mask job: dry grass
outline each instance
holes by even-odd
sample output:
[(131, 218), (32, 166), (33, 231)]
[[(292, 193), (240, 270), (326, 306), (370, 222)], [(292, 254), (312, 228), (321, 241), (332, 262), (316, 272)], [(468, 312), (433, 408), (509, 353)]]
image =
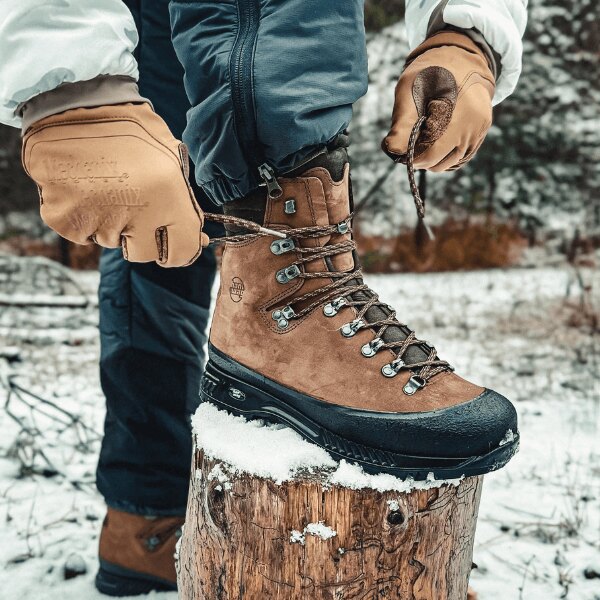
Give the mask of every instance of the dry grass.
[(506, 267), (517, 264), (527, 244), (527, 239), (514, 224), (489, 219), (484, 222), (469, 219), (459, 220), (449, 218), (442, 225), (432, 227), (435, 238), (431, 241), (423, 230), (407, 230), (400, 233), (396, 238), (388, 239), (377, 236), (364, 236), (358, 230), (356, 237), (358, 242), (365, 271), (378, 273), (389, 272), (435, 272)]
[(16, 256), (39, 256), (51, 259), (76, 270), (97, 269), (101, 251), (100, 247), (93, 245), (84, 246), (61, 240), (48, 242), (25, 235), (16, 235), (0, 241), (0, 252), (7, 252)]

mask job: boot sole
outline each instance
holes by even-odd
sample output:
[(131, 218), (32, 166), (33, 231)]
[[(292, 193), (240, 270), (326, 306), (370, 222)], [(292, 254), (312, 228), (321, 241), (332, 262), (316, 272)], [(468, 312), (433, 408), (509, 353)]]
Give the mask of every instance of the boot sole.
[(100, 558), (100, 567), (96, 575), (95, 582), (96, 587), (102, 594), (114, 597), (122, 597), (144, 595), (154, 591), (177, 591), (177, 585), (172, 582), (146, 574), (124, 568), (104, 560)]
[[(336, 459), (357, 463), (369, 474), (387, 473), (405, 479), (424, 480), (432, 476), (437, 480), (451, 479), (485, 474), (503, 467), (516, 454), (519, 444), (519, 435), (515, 434), (513, 440), (498, 446), (485, 454), (465, 458), (420, 456), (395, 453), (364, 445), (335, 434), (310, 418), (281, 398), (226, 372), (209, 358), (201, 383), (200, 401), (210, 403), (235, 415), (251, 419), (261, 419), (288, 426), (308, 441), (320, 446)], [(225, 355), (211, 347), (212, 354), (218, 354), (221, 360)], [(344, 411), (344, 407), (336, 405), (336, 410)], [(271, 387), (277, 384), (269, 380)]]

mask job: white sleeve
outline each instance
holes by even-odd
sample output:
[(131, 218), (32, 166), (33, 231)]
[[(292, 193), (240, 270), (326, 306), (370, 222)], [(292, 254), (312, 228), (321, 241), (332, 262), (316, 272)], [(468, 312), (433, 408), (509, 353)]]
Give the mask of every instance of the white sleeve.
[(100, 75), (116, 75), (127, 76), (137, 80), (139, 71), (133, 53), (138, 41), (138, 35), (132, 15), (121, 0), (0, 0), (0, 122), (17, 127), (21, 126), (21, 118), (14, 113), (18, 106), (38, 94), (52, 90), (62, 84), (90, 80)]
[(406, 0), (406, 20), (409, 44), (411, 50), (423, 42), (428, 35), (433, 17), (436, 13), (443, 18), (443, 22), (447, 25), (463, 29), (474, 29), (483, 35), (486, 42), (500, 58), (500, 75), (497, 81), (494, 104), (498, 104), (513, 92), (516, 86), (521, 72), (522, 52), (522, 38), (527, 22), (527, 8), (528, 0)]

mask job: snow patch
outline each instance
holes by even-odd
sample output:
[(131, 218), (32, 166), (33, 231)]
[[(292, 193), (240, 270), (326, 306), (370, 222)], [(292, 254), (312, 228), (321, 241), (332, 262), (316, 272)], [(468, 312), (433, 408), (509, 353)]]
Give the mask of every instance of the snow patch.
[[(353, 489), (373, 489), (380, 492), (392, 491), (407, 493), (414, 489), (429, 489), (446, 485), (458, 485), (462, 479), (436, 480), (431, 473), (425, 481), (414, 481), (411, 477), (404, 480), (388, 474), (367, 475), (359, 465), (342, 460), (338, 463), (323, 449), (303, 439), (299, 434), (284, 426), (268, 424), (262, 421), (249, 421), (242, 417), (233, 416), (209, 403), (202, 403), (192, 419), (193, 430), (198, 448), (202, 448), (208, 457), (225, 462), (232, 473), (244, 473), (273, 480), (279, 484), (293, 479), (300, 473), (319, 473), (323, 478), (324, 487), (336, 485)], [(216, 479), (228, 489), (227, 484), (231, 486), (222, 466), (216, 465), (207, 478)]]
[(84, 559), (80, 554), (72, 553), (67, 558), (65, 562), (64, 569), (64, 573), (69, 573), (71, 578), (77, 575), (81, 575), (87, 573), (87, 565)]
[(176, 543), (174, 557), (176, 562), (178, 562), (179, 561), (181, 546), (183, 538), (183, 534), (185, 525), (181, 525), (181, 534)]
[(241, 417), (236, 417), (218, 409), (212, 404), (202, 403), (191, 420), (198, 447), (202, 448), (208, 457), (221, 460), (231, 466), (233, 470), (273, 480), (278, 484), (293, 479), (299, 471), (315, 472), (326, 468), (333, 469), (337, 464), (326, 451), (305, 441), (296, 433), (288, 428), (276, 425), (266, 424), (262, 421), (249, 421)]
[(372, 489), (381, 492), (394, 491), (402, 493), (407, 493), (413, 490), (426, 490), (447, 485), (458, 486), (462, 478), (447, 480), (436, 480), (431, 472), (425, 481), (416, 481), (411, 478), (403, 479), (384, 473), (374, 475), (366, 473), (359, 465), (342, 460), (335, 472), (334, 471), (328, 479), (331, 484), (354, 489)]
[(305, 540), (305, 535), (301, 532), (297, 530), (292, 530), (291, 532), (290, 539), (290, 543), (299, 543), (304, 546)]
[(221, 485), (217, 485), (216, 488), (217, 490), (222, 491), (223, 487), (227, 491), (231, 490), (232, 485), (229, 479), (229, 475), (225, 473), (221, 465), (217, 464), (211, 470), (207, 477), (209, 481), (217, 480)]
[(398, 501), (396, 500), (388, 500), (387, 503), (390, 511), (393, 512), (397, 511), (400, 509), (400, 505)]
[(298, 543), (304, 546), (307, 534), (308, 535), (319, 538), (325, 541), (337, 536), (337, 532), (330, 527), (326, 525), (322, 520), (317, 523), (309, 523), (302, 532), (297, 530), (291, 530), (290, 543)]
[(323, 540), (327, 540), (332, 538), (336, 536), (337, 532), (330, 527), (325, 525), (324, 522), (321, 521), (317, 523), (312, 523), (308, 524), (304, 531), (307, 534), (313, 536), (318, 537)]
[(510, 428), (506, 433), (502, 440), (499, 442), (499, 446), (502, 446), (507, 444), (513, 442), (515, 438), (515, 434), (514, 433)]

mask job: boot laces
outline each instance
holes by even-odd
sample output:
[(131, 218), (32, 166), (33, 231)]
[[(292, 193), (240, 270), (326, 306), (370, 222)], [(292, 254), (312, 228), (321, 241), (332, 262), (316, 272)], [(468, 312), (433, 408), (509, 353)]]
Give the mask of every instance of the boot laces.
[[(342, 336), (351, 337), (364, 328), (376, 331), (372, 342), (363, 346), (362, 353), (369, 357), (382, 350), (390, 349), (396, 357), (382, 371), (385, 376), (393, 378), (401, 369), (408, 369), (417, 375), (412, 384), (418, 388), (424, 385), (437, 374), (452, 369), (448, 362), (438, 358), (435, 348), (419, 339), (411, 329), (404, 340), (384, 341), (386, 329), (391, 326), (409, 328), (397, 319), (395, 309), (380, 301), (378, 295), (362, 280), (363, 274), (360, 267), (348, 272), (330, 271), (310, 272), (302, 268), (309, 263), (356, 250), (356, 242), (352, 239), (314, 247), (302, 247), (300, 240), (324, 238), (343, 232), (351, 233), (352, 213), (347, 219), (336, 225), (303, 227), (285, 230), (285, 237), (294, 240), (294, 250), (299, 257), (286, 268), (296, 274), (292, 277), (304, 280), (320, 279), (329, 281), (316, 289), (294, 297), (290, 305), (282, 307), (272, 306), (275, 321), (283, 315), (285, 324), (292, 319), (300, 319), (321, 307), (326, 316), (333, 316), (344, 308), (354, 308), (356, 312), (355, 318), (341, 328)], [(220, 222), (254, 230), (250, 233), (212, 239), (213, 243), (224, 241), (231, 243), (243, 241), (262, 236), (272, 236), (271, 230), (261, 231), (261, 226), (233, 216), (215, 215)], [(405, 363), (404, 358), (410, 346), (419, 346), (425, 353), (426, 358), (417, 362)], [(374, 307), (383, 308), (384, 318), (368, 318), (367, 312)]]
[[(242, 228), (251, 232), (212, 239), (211, 243), (229, 242), (234, 243), (264, 236), (294, 240), (293, 249), (299, 257), (284, 270), (292, 277), (304, 280), (321, 279), (330, 281), (319, 288), (293, 297), (291, 304), (283, 307), (272, 306), (274, 319), (281, 322), (284, 329), (291, 319), (300, 319), (322, 306), (325, 316), (334, 316), (344, 308), (352, 308), (356, 311), (355, 318), (340, 329), (343, 337), (353, 337), (359, 330), (368, 329), (375, 331), (375, 338), (360, 349), (365, 357), (370, 357), (382, 350), (391, 350), (395, 358), (381, 369), (385, 377), (393, 377), (403, 369), (409, 370), (414, 374), (404, 388), (404, 393), (411, 394), (428, 383), (436, 374), (454, 370), (448, 362), (438, 358), (436, 349), (425, 341), (418, 339), (414, 331), (397, 319), (396, 312), (391, 306), (380, 301), (378, 296), (363, 280), (362, 268), (358, 267), (348, 272), (333, 271), (311, 272), (303, 269), (308, 263), (355, 251), (358, 244), (351, 238), (340, 242), (313, 247), (303, 247), (298, 241), (330, 237), (330, 235), (352, 233), (353, 212), (343, 221), (334, 225), (304, 227), (280, 231), (263, 227), (254, 222), (232, 216), (208, 213), (204, 216), (209, 220)], [(417, 138), (425, 119), (421, 118), (415, 125), (410, 136), (408, 151), (402, 162), (406, 162), (411, 191), (419, 219), (423, 221), (425, 213), (424, 201), (420, 196), (414, 173), (414, 155)], [(385, 341), (385, 332), (390, 327), (399, 327), (408, 332), (405, 338), (400, 340)], [(424, 359), (417, 361), (405, 362), (406, 352), (413, 346), (418, 346), (423, 352)], [(382, 318), (369, 318), (368, 311), (376, 306), (381, 309)], [(295, 310), (291, 305), (303, 307)]]

